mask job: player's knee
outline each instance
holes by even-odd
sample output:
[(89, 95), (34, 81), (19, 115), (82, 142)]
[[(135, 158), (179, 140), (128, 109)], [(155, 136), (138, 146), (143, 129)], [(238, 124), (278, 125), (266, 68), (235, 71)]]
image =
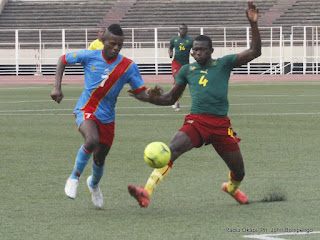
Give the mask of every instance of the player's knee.
[(178, 131), (175, 135), (169, 146), (171, 151), (171, 159), (172, 161), (176, 160), (179, 156), (188, 151), (192, 149), (193, 147), (191, 140), (184, 132)]
[(95, 137), (87, 137), (86, 140), (85, 146), (88, 151), (92, 152), (98, 147), (99, 143), (99, 138)]
[(104, 165), (105, 159), (106, 158), (100, 158), (96, 157), (95, 159), (94, 157), (94, 162), (97, 166), (102, 167)]
[(110, 146), (107, 145), (102, 143), (99, 143), (99, 146), (97, 147), (95, 152), (94, 153), (94, 160), (96, 165), (99, 166), (103, 166), (105, 162), (106, 156), (107, 156), (110, 149)]

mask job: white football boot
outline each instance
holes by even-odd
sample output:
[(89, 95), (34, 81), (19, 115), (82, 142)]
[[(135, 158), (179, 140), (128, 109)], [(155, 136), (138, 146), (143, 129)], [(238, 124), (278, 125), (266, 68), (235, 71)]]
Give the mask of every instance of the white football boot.
[(92, 201), (95, 207), (96, 206), (98, 208), (102, 208), (103, 206), (103, 197), (99, 184), (96, 188), (92, 188), (90, 185), (90, 181), (91, 183), (92, 176), (89, 176), (87, 179), (87, 185), (92, 195)]
[(68, 178), (66, 182), (65, 189), (65, 193), (69, 198), (74, 199), (76, 197), (78, 185), (79, 185), (79, 180), (77, 179)]

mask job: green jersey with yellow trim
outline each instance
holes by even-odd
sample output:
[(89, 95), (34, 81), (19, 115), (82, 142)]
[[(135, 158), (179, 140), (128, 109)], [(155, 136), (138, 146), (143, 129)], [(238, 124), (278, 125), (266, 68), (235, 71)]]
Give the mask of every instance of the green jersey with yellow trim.
[(175, 50), (174, 56), (174, 60), (178, 62), (178, 63), (182, 65), (189, 64), (189, 59), (190, 51), (192, 47), (193, 43), (193, 38), (187, 36), (184, 38), (180, 38), (180, 36), (175, 36), (177, 37), (173, 37), (170, 41), (170, 48), (174, 48)]
[(231, 72), (234, 67), (239, 66), (237, 54), (227, 55), (221, 58), (211, 60), (209, 65), (199, 66), (196, 62), (183, 66), (180, 70), (176, 78), (175, 83), (184, 86), (189, 85), (190, 92), (192, 103), (190, 112), (196, 114), (211, 114), (221, 116), (227, 116), (229, 107), (228, 98), (228, 85)]

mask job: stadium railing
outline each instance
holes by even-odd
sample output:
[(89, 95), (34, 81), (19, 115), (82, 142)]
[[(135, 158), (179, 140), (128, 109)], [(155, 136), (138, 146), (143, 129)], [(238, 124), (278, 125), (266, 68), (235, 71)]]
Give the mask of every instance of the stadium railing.
[[(92, 40), (92, 36), (96, 29), (29, 29), (17, 30), (0, 29), (0, 34), (7, 37), (0, 44), (0, 75), (42, 74), (54, 74), (57, 59), (63, 54), (87, 48)], [(318, 74), (320, 57), (319, 39), (320, 37), (319, 26), (292, 26), (290, 36), (283, 34), (282, 27), (260, 27), (263, 47), (261, 56), (246, 66), (234, 69), (233, 74)], [(168, 37), (168, 28), (124, 28), (125, 36), (125, 42), (122, 50), (122, 54), (132, 59), (138, 64), (142, 74), (170, 74), (170, 66), (171, 60), (168, 55), (169, 40), (172, 36)], [(250, 27), (211, 27), (189, 27), (189, 35), (193, 37), (200, 34), (208, 35), (213, 39), (214, 52), (213, 57), (217, 58), (227, 54), (238, 53), (250, 47)], [(82, 67), (74, 66), (67, 69), (66, 74), (83, 74)], [(177, 33), (177, 27), (172, 27), (169, 31)]]

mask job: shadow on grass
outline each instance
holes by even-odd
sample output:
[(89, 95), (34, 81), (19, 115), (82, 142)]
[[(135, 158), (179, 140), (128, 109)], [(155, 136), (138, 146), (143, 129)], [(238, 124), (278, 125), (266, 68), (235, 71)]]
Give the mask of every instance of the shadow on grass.
[(259, 200), (253, 200), (248, 202), (248, 204), (253, 203), (262, 203), (275, 202), (279, 202), (286, 201), (287, 199), (287, 198), (286, 194), (278, 192), (271, 192), (269, 193), (261, 199)]

